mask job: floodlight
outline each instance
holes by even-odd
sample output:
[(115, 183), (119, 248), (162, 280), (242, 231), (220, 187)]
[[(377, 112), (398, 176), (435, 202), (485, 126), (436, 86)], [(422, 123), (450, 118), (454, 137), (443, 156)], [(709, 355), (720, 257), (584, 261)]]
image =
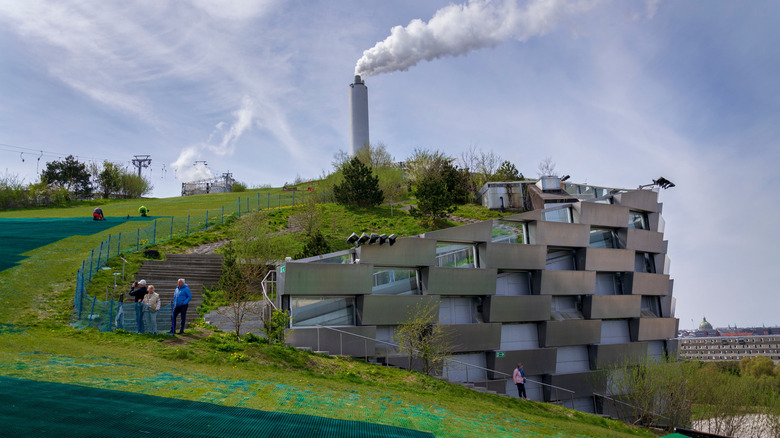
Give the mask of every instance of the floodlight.
[(379, 245), (383, 245), (388, 239), (388, 237), (387, 235), (383, 233), (384, 234), (379, 235)]
[(355, 244), (355, 243), (359, 238), (359, 236), (355, 233), (354, 232), (346, 239), (346, 243), (351, 244)]
[(653, 179), (653, 184), (657, 185), (662, 188), (665, 189), (672, 188), (670, 187), (675, 187), (675, 184), (668, 180), (663, 177), (659, 177), (658, 179), (654, 180)]
[(397, 238), (396, 234), (391, 234), (388, 238), (389, 245), (392, 246), (395, 242)]
[(370, 235), (369, 242), (367, 243), (371, 244), (375, 243), (378, 240), (379, 236), (379, 235), (375, 233), (371, 233)]
[(569, 179), (570, 177), (570, 175), (566, 175), (560, 178), (561, 183), (562, 182), (563, 182)]
[(358, 245), (363, 244), (368, 241), (370, 237), (366, 233), (362, 233), (357, 241), (357, 243)]

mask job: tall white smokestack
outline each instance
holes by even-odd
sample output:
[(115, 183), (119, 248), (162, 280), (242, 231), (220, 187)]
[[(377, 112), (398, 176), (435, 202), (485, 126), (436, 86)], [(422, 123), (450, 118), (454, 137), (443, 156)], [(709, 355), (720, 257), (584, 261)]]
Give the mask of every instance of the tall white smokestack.
[(350, 150), (350, 156), (355, 156), (356, 152), (369, 144), (368, 98), (367, 95), (367, 88), (359, 75), (355, 75), (354, 83), (350, 85), (350, 133), (351, 137)]

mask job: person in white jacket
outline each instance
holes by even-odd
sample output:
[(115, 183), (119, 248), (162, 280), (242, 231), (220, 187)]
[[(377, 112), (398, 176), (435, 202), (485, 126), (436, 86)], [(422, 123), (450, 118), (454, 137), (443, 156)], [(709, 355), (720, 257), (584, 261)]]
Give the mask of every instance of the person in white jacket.
[(143, 300), (144, 308), (144, 317), (146, 326), (150, 332), (156, 335), (157, 333), (157, 313), (161, 306), (159, 294), (156, 293), (153, 285), (149, 285), (147, 293)]

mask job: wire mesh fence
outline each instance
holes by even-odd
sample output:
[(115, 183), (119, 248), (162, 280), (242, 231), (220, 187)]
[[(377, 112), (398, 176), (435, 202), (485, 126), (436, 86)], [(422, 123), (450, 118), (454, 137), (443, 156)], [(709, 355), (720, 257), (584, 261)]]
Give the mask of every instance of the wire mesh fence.
[[(226, 219), (234, 215), (238, 217), (257, 211), (290, 208), (305, 202), (308, 194), (292, 192), (273, 194), (269, 193), (238, 197), (234, 202), (215, 209), (211, 209), (202, 214), (176, 218), (172, 217), (155, 218), (152, 223), (144, 228), (139, 228), (133, 232), (127, 232), (110, 235), (91, 251), (90, 255), (83, 261), (77, 273), (74, 306), (70, 322), (73, 327), (80, 328), (93, 327), (103, 331), (110, 331), (117, 328), (117, 321), (112, 319), (120, 310), (126, 314), (131, 312), (135, 315), (134, 303), (122, 303), (112, 300), (101, 300), (97, 297), (88, 296), (87, 287), (95, 275), (105, 266), (109, 259), (125, 253), (136, 252), (151, 245), (166, 241), (172, 238), (206, 230), (224, 223)], [(166, 305), (168, 314), (170, 315), (170, 307)], [(158, 313), (163, 314), (164, 307)], [(135, 329), (134, 325), (128, 329)]]

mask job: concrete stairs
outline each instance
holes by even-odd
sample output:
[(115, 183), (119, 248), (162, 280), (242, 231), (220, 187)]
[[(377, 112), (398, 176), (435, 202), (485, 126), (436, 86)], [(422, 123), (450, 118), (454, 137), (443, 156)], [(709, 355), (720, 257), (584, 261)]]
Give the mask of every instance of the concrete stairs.
[[(198, 318), (197, 307), (203, 302), (203, 286), (214, 287), (218, 285), (222, 270), (223, 257), (219, 254), (166, 254), (166, 261), (145, 260), (135, 276), (136, 281), (143, 279), (150, 285), (154, 285), (156, 291), (160, 296), (162, 306), (170, 304), (179, 278), (184, 278), (190, 289), (192, 295), (187, 314), (187, 321), (193, 321)], [(159, 331), (168, 331), (169, 327), (164, 329), (160, 326)]]

